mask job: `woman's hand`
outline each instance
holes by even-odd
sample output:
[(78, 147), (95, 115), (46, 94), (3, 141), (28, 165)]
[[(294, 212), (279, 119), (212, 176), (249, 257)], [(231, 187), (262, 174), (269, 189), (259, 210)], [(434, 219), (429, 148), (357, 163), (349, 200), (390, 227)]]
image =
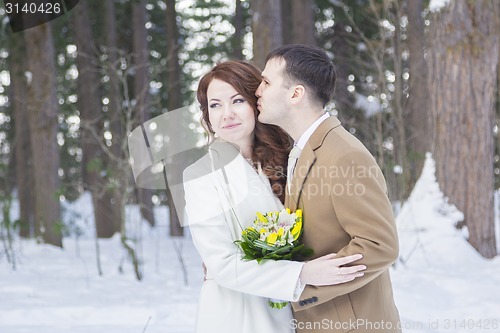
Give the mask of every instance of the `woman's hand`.
[(332, 253), (305, 263), (300, 274), (300, 280), (302, 284), (307, 284), (317, 286), (335, 285), (351, 281), (364, 275), (362, 271), (366, 269), (366, 265), (358, 265), (346, 267), (342, 267), (342, 266), (358, 260), (362, 258), (362, 254), (349, 255), (351, 256), (337, 258), (336, 253)]

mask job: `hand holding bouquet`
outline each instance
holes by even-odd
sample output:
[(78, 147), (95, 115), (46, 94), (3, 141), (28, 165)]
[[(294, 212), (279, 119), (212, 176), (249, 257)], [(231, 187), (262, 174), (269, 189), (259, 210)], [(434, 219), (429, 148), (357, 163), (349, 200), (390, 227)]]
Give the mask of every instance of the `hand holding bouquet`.
[[(242, 231), (242, 239), (234, 242), (242, 249), (244, 255), (242, 260), (255, 260), (260, 264), (264, 259), (281, 260), (302, 260), (313, 255), (314, 251), (310, 248), (306, 248), (299, 240), (303, 228), (302, 219), (302, 212), (299, 208), (296, 212), (291, 213), (289, 209), (284, 209), (279, 212), (257, 213), (252, 226), (247, 228)], [(270, 307), (277, 308), (283, 308), (288, 302), (269, 300)]]

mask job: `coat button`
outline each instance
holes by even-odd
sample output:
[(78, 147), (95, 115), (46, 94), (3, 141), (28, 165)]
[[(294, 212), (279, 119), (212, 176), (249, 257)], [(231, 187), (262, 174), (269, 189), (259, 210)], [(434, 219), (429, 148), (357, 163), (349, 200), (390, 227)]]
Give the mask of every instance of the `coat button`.
[(300, 301), (299, 304), (301, 306), (303, 306), (307, 303), (304, 301)]
[(317, 302), (318, 300), (318, 298), (316, 297), (312, 297), (312, 302)]

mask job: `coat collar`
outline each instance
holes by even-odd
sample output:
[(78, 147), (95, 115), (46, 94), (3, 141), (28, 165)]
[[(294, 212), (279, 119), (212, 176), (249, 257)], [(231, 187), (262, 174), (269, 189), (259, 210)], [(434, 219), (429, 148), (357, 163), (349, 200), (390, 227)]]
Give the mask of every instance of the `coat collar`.
[(326, 136), (331, 130), (341, 125), (341, 124), (337, 117), (333, 116), (330, 116), (321, 123), (308, 141), (310, 148), (314, 151), (320, 147), (323, 143)]
[(315, 164), (317, 158), (315, 151), (320, 147), (321, 147), (328, 133), (335, 128), (341, 125), (341, 124), (337, 117), (331, 116), (322, 122), (312, 135), (306, 144), (297, 162), (294, 172), (290, 190), (287, 189), (285, 201), (285, 206), (290, 208), (293, 211), (299, 208), (302, 191), (305, 183), (313, 165)]

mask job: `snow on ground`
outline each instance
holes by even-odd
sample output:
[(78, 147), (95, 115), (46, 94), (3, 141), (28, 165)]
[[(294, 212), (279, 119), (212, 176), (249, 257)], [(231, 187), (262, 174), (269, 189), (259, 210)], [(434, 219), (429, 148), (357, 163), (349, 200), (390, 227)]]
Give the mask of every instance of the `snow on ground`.
[[(117, 236), (99, 242), (102, 276), (97, 274), (95, 241), (91, 238), (92, 220), (89, 196), (83, 196), (79, 201), (65, 205), (65, 221), (72, 225), (72, 235), (64, 238), (64, 250), (46, 245), (38, 245), (33, 241), (16, 241), (17, 268), (14, 272), (0, 254), (0, 333), (130, 333), (178, 333), (193, 332), (197, 300), (202, 281), (201, 263), (187, 233), (185, 238), (174, 239), (167, 236), (167, 210), (161, 206), (155, 212), (160, 225), (151, 229), (140, 221), (137, 207), (127, 207), (129, 236), (141, 240), (136, 246), (143, 261), (144, 280), (138, 282)], [(500, 332), (500, 257), (490, 260), (480, 257), (464, 239), (464, 233), (453, 226), (461, 217), (461, 213), (446, 203), (435, 180), (433, 160), (428, 159), (422, 176), (409, 199), (403, 206), (397, 218), (400, 241), (400, 259), (391, 270), (395, 299), (401, 315), (404, 332)], [(176, 249), (179, 249), (187, 271), (187, 285)], [(86, 231), (78, 239), (74, 236), (76, 230)], [(117, 270), (122, 265), (122, 274)]]
[[(19, 262), (15, 271), (10, 269), (3, 258), (0, 262), (0, 333), (61, 333), (65, 332), (80, 333), (140, 333), (193, 332), (197, 298), (203, 277), (201, 263), (189, 238), (174, 239), (169, 237), (166, 223), (167, 209), (161, 208), (156, 211), (157, 220), (161, 223), (157, 228), (137, 227), (137, 223), (129, 223), (133, 236), (142, 239), (137, 248), (143, 261), (143, 281), (137, 282), (133, 268), (120, 243), (120, 237), (116, 235), (108, 240), (99, 240), (103, 276), (98, 276), (95, 241), (90, 237), (83, 236), (78, 240), (70, 237), (64, 238), (64, 250), (48, 245), (38, 245), (33, 241), (18, 242), (17, 258)], [(176, 250), (180, 251), (187, 270), (187, 285)], [(138, 208), (128, 208), (128, 216), (139, 216)], [(88, 207), (88, 197), (78, 201), (76, 205)], [(77, 225), (82, 228), (86, 223), (82, 220)], [(118, 272), (121, 265), (123, 273)]]
[(454, 206), (447, 203), (436, 182), (434, 161), (428, 156), (424, 170), (409, 199), (403, 206), (397, 218), (398, 231), (400, 239), (400, 258), (391, 273), (395, 290), (395, 298), (402, 318), (411, 332), (478, 332), (483, 330), (487, 332), (500, 332), (500, 256), (490, 260), (483, 258), (466, 242), (464, 232), (455, 228), (455, 223), (462, 220), (463, 216)]

